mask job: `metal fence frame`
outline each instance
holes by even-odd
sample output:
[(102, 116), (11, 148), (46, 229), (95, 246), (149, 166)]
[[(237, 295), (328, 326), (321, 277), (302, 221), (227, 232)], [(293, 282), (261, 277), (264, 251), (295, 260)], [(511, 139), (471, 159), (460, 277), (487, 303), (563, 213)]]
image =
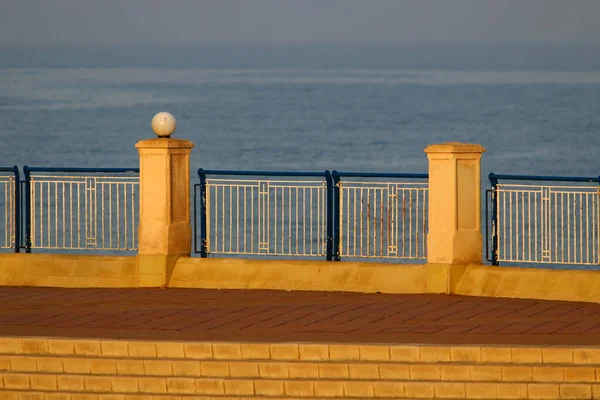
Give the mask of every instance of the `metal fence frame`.
[[(341, 224), (345, 223), (340, 218), (341, 208), (340, 200), (344, 191), (342, 178), (393, 179), (410, 179), (415, 180), (428, 179), (428, 174), (367, 173), (327, 171), (315, 173), (311, 172), (278, 172), (254, 171), (204, 170), (199, 168), (198, 172), (200, 183), (194, 186), (193, 212), (194, 216), (194, 252), (199, 253), (201, 257), (207, 257), (209, 253), (221, 254), (221, 252), (209, 249), (208, 237), (209, 233), (207, 210), (207, 175), (220, 176), (241, 176), (288, 178), (307, 178), (314, 177), (323, 179), (326, 187), (326, 261), (340, 261), (342, 256), (352, 258), (365, 257), (360, 255), (345, 255), (341, 254), (340, 240), (341, 236)], [(399, 259), (403, 258), (424, 259), (426, 255), (423, 245), (422, 254), (416, 256), (404, 255), (399, 256), (377, 255), (370, 257), (377, 258), (392, 258)], [(423, 198), (422, 211), (423, 223), (426, 224), (428, 203)], [(384, 182), (384, 184), (396, 187), (413, 182)], [(420, 190), (427, 190), (426, 183), (414, 183), (418, 185), (426, 186)], [(426, 242), (426, 226), (424, 225), (425, 230), (422, 240)], [(371, 182), (375, 184), (382, 184), (382, 182)], [(284, 254), (291, 256), (297, 254)], [(346, 182), (354, 183), (350, 180)]]
[[(373, 257), (380, 258), (407, 259), (426, 259), (426, 242), (428, 207), (428, 182), (384, 181), (343, 181), (342, 178), (388, 179), (428, 180), (429, 174), (403, 173), (377, 173), (343, 172), (333, 171), (335, 201), (334, 256), (338, 262), (342, 256), (353, 258), (368, 258), (370, 254), (362, 254), (364, 249), (361, 244), (361, 254), (356, 254), (356, 245), (353, 254), (341, 254), (344, 247), (342, 242), (343, 234), (342, 224), (346, 221), (343, 217), (343, 208), (341, 202), (344, 197), (343, 193), (352, 189), (360, 189), (362, 193), (366, 188), (368, 196), (380, 192), (380, 206), (373, 206), (372, 230), (374, 234), (373, 243), (379, 242), (380, 252)], [(407, 255), (406, 246), (402, 246), (402, 254), (398, 253), (397, 240), (392, 240), (396, 243), (390, 243), (390, 238), (394, 239), (394, 233), (401, 232), (404, 239), (404, 232), (398, 229), (396, 207), (392, 204), (382, 202), (383, 191), (389, 194), (388, 201), (395, 196), (389, 192), (393, 190), (409, 191), (410, 197), (415, 190), (417, 199), (416, 218), (418, 218), (419, 197), (418, 192), (423, 190), (422, 209), (422, 235), (419, 240), (419, 233), (416, 229), (417, 235), (416, 241), (412, 242), (412, 237), (409, 238), (409, 250)], [(377, 212), (379, 208), (380, 236), (377, 240)], [(409, 224), (412, 230), (412, 206), (410, 211)], [(390, 256), (390, 249), (396, 248), (396, 256)], [(369, 241), (369, 231), (371, 227), (367, 225), (367, 241)], [(396, 229), (390, 230), (390, 226), (396, 223)], [(414, 242), (416, 247), (414, 254), (411, 252)], [(423, 246), (420, 252), (418, 247), (419, 241)], [(384, 240), (387, 244), (387, 250), (383, 249)], [(387, 217), (383, 219), (383, 213), (387, 210)], [(415, 220), (415, 228), (419, 225), (419, 221)], [(403, 228), (407, 222), (402, 218)], [(382, 229), (384, 225), (388, 225), (386, 231)], [(356, 218), (356, 208), (353, 208), (353, 212)], [(371, 250), (367, 244), (367, 253)], [(401, 188), (407, 184), (409, 188)], [(382, 186), (389, 186), (383, 190)], [(343, 185), (347, 184), (346, 191)], [(365, 223), (370, 219), (367, 216)], [(384, 235), (387, 230), (388, 236)], [(376, 248), (372, 251), (377, 253)], [(347, 226), (347, 231), (351, 228)], [(361, 221), (361, 229), (363, 225)]]
[[(24, 247), (27, 253), (30, 253), (32, 249), (33, 222), (32, 201), (33, 192), (32, 181), (35, 182), (35, 173), (51, 174), (54, 173), (59, 175), (42, 175), (48, 178), (72, 178), (87, 179), (84, 174), (90, 174), (90, 179), (99, 178), (111, 179), (113, 177), (101, 176), (95, 176), (92, 174), (112, 174), (139, 173), (139, 168), (62, 168), (34, 167), (24, 166), (23, 170), (25, 178), (24, 183), (24, 191), (23, 195), (25, 202), (24, 207), (24, 216), (25, 240)], [(132, 246), (123, 248), (99, 247), (88, 247), (86, 242), (86, 247), (66, 247), (62, 246), (52, 247), (47, 247), (43, 246), (39, 248), (78, 250), (86, 249), (89, 250), (135, 250), (135, 235), (132, 235)], [(132, 201), (132, 219), (136, 210), (138, 202)], [(66, 176), (61, 174), (81, 174), (77, 176)], [(71, 207), (74, 204), (73, 199), (69, 199)], [(132, 222), (132, 229), (135, 229), (137, 224)], [(97, 210), (89, 208), (91, 213), (97, 212)], [(132, 181), (127, 183), (135, 184), (132, 176)], [(55, 187), (55, 196), (58, 190)], [(120, 238), (116, 239), (120, 244)], [(84, 193), (87, 199), (88, 194)], [(131, 192), (133, 197), (135, 192)], [(112, 217), (112, 209), (110, 212)], [(111, 197), (113, 192), (110, 192)], [(137, 183), (139, 186), (139, 179)], [(81, 207), (81, 205), (76, 206)], [(88, 206), (94, 208), (90, 205)]]
[[(579, 194), (581, 204), (581, 196), (596, 193), (597, 197), (595, 201), (596, 209), (592, 211), (592, 236), (599, 243), (591, 243), (596, 247), (596, 258), (583, 263), (582, 248), (578, 263), (575, 256), (575, 262), (569, 261), (571, 250), (569, 241), (567, 245), (567, 261), (565, 261), (563, 248), (561, 248), (561, 260), (532, 260), (530, 255), (527, 259), (505, 259), (500, 257), (500, 242), (502, 238), (500, 234), (499, 209), (499, 204), (500, 199), (498, 195), (502, 186), (498, 181), (504, 180), (521, 182), (525, 181), (534, 182), (550, 182), (595, 183), (600, 185), (600, 177), (542, 176), (518, 175), (505, 175), (490, 173), (489, 178), (491, 186), (486, 201), (486, 245), (487, 259), (495, 266), (499, 265), (500, 261), (553, 264), (600, 265), (600, 203), (600, 186), (569, 186), (518, 184), (506, 184), (507, 186), (522, 187), (522, 197), (528, 192), (528, 201), (531, 202), (531, 193), (540, 193), (539, 198), (544, 192), (549, 197), (552, 193), (556, 197), (561, 194), (561, 206), (563, 201), (562, 197), (566, 193)], [(537, 239), (539, 225), (540, 235), (550, 235), (549, 238), (541, 237), (542, 243), (539, 247), (543, 257), (543, 244), (549, 246), (552, 241), (551, 231), (553, 226), (549, 211), (551, 206), (550, 197), (542, 199), (547, 203), (547, 209), (540, 206), (541, 216), (534, 215), (535, 233)], [(551, 190), (562, 187), (566, 189), (589, 188), (596, 188), (596, 192), (557, 192)], [(521, 245), (528, 248), (528, 254), (531, 253), (531, 244), (529, 242)], [(579, 224), (582, 224), (583, 218), (581, 214), (584, 210), (579, 210)], [(589, 215), (586, 220), (586, 234), (589, 229)], [(532, 212), (528, 207), (526, 214), (531, 218)], [(580, 225), (579, 235), (583, 238), (583, 229)], [(554, 227), (554, 236), (558, 237), (557, 227)], [(488, 202), (491, 202), (491, 215), (489, 215)], [(585, 204), (589, 210), (589, 201), (586, 197)], [(577, 221), (574, 221), (575, 232), (577, 232)], [(537, 241), (534, 248), (534, 253), (538, 250)], [(563, 225), (564, 216), (561, 216), (561, 228)], [(538, 192), (526, 188), (538, 188)], [(491, 238), (491, 255), (489, 249), (489, 242)], [(589, 246), (585, 253), (589, 257)], [(564, 236), (561, 236), (561, 245), (564, 241)], [(567, 217), (569, 218), (571, 208), (569, 208)], [(506, 192), (519, 192), (514, 189)], [(570, 228), (570, 219), (566, 219)], [(578, 214), (575, 207), (573, 214)], [(509, 222), (512, 229), (512, 218)], [(577, 202), (573, 201), (573, 208)], [(556, 215), (554, 221), (559, 220)], [(530, 226), (528, 221), (528, 229), (531, 230)], [(487, 226), (491, 223), (491, 229)], [(526, 223), (522, 221), (522, 226)]]
[[(0, 244), (0, 248), (13, 248), (16, 253), (20, 252), (21, 244), (21, 190), (19, 170), (17, 166), (11, 167), (0, 167), (0, 177), (8, 176), (8, 180), (4, 181), (0, 181), (0, 183), (4, 183), (5, 188), (4, 199), (4, 214), (5, 224), (4, 233), (5, 245)], [(7, 245), (10, 237), (11, 245)], [(11, 171), (12, 174), (3, 174)]]
[[(282, 172), (260, 171), (242, 171), (220, 170), (205, 170), (201, 168), (197, 171), (200, 179), (200, 184), (196, 184), (194, 190), (194, 234), (195, 238), (194, 243), (194, 252), (199, 254), (204, 258), (208, 256), (209, 250), (208, 246), (207, 205), (207, 175), (222, 176), (242, 176), (288, 178), (322, 178), (325, 185), (326, 215), (326, 220), (325, 224), (326, 228), (325, 241), (325, 251), (327, 260), (333, 260), (333, 180), (329, 171), (317, 173), (313, 172)], [(197, 195), (198, 189), (200, 198), (200, 236), (198, 237), (197, 226), (198, 226), (197, 215)], [(198, 238), (200, 242), (198, 247)]]

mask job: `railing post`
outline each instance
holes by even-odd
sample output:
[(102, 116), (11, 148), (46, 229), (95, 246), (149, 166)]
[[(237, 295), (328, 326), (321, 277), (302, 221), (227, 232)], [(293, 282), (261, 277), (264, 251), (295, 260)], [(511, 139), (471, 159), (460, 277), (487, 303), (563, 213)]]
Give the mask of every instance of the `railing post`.
[(14, 199), (13, 197), (14, 205), (14, 233), (15, 237), (14, 246), (15, 253), (20, 253), (21, 218), (21, 207), (20, 200), (21, 202), (20, 189), (20, 179), (18, 167), (15, 165), (13, 166), (14, 178)]
[(498, 258), (498, 244), (499, 240), (497, 206), (497, 191), (498, 179), (494, 173), (490, 173), (488, 176), (492, 187), (492, 206), (491, 210), (492, 214), (492, 265), (497, 266), (499, 265)]
[(485, 150), (482, 146), (476, 144), (454, 143), (429, 145), (425, 150), (429, 160), (429, 229), (427, 237), (427, 260), (428, 264), (427, 291), (433, 293), (451, 293), (454, 284), (463, 272), (467, 264), (481, 264), (483, 247), (481, 227), (481, 193), (480, 162), (482, 154)]
[(26, 164), (23, 168), (25, 179), (25, 194), (24, 192), (25, 200), (25, 247), (26, 253), (31, 253), (31, 243), (32, 245), (31, 236), (31, 180), (29, 168)]
[(191, 248), (190, 199), (190, 153), (194, 146), (192, 142), (185, 140), (170, 138), (176, 127), (175, 117), (168, 113), (159, 113), (152, 119), (152, 127), (159, 138), (139, 141), (136, 145), (140, 156), (140, 208), (138, 238), (137, 282), (140, 287), (161, 287), (167, 284), (177, 259), (181, 256), (189, 256)]
[(600, 264), (600, 176), (597, 176), (597, 181), (599, 185), (597, 189), (597, 213), (596, 211), (597, 219), (597, 223), (596, 232), (598, 232), (597, 245), (596, 262), (599, 266)]
[(333, 223), (334, 227), (334, 246), (333, 251), (334, 261), (341, 261), (340, 248), (340, 226), (341, 222), (340, 197), (340, 177), (337, 171), (334, 170), (332, 173), (333, 183), (333, 192), (335, 200), (335, 204), (334, 221)]
[(333, 227), (335, 218), (334, 217), (334, 205), (333, 180), (330, 172), (327, 169), (324, 173), (326, 183), (326, 195), (327, 199), (326, 204), (326, 229), (327, 233), (326, 246), (326, 260), (331, 262), (334, 258), (334, 227)]
[(201, 167), (198, 171), (200, 182), (201, 211), (200, 214), (200, 254), (201, 258), (207, 258), (208, 254), (207, 241), (207, 220), (206, 187), (206, 175)]

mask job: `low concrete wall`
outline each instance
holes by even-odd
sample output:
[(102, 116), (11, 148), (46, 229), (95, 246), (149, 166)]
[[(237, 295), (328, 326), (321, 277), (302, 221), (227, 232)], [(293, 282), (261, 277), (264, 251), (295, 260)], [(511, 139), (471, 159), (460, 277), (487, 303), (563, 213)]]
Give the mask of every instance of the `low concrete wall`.
[(0, 286), (37, 286), (60, 287), (136, 287), (136, 256), (111, 256), (69, 255), (12, 253), (0, 255)]
[(339, 262), (284, 260), (260, 260), (213, 258), (204, 259), (198, 258), (182, 257), (177, 261), (169, 283), (169, 287), (178, 287), (244, 289), (310, 290), (321, 291), (337, 291), (397, 293), (426, 293), (427, 272), (424, 265), (388, 264), (361, 262)]
[[(337, 262), (294, 260), (259, 260), (224, 258), (203, 258), (179, 257), (168, 279), (167, 287), (182, 288), (239, 289), (303, 290), (310, 291), (341, 291), (371, 293), (437, 293), (492, 297), (506, 297), (593, 302), (600, 302), (600, 271), (572, 270), (557, 270), (538, 268), (496, 267), (482, 265), (402, 264), (364, 262)], [(0, 286), (98, 287), (137, 287), (137, 256), (97, 256), (83, 255), (17, 254), (0, 254)]]
[(538, 268), (496, 267), (481, 265), (467, 266), (451, 292), (455, 294), (492, 297), (506, 297), (593, 302), (600, 302), (600, 271), (580, 270), (558, 270)]

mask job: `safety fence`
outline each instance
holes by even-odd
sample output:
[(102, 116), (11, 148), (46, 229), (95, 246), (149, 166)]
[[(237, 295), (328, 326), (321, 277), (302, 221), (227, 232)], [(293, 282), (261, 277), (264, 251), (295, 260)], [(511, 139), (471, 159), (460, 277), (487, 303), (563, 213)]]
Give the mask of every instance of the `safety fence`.
[(139, 169), (108, 168), (104, 169), (88, 168), (41, 168), (24, 166), (26, 206), (25, 210), (26, 236), (25, 241), (26, 249), (109, 250), (135, 250), (137, 246), (137, 227), (139, 219)]
[(492, 188), (488, 192), (487, 210), (490, 216), (488, 220), (492, 227), (488, 231), (491, 244), (491, 252), (488, 246), (488, 260), (497, 266), (501, 262), (596, 265), (600, 264), (600, 177), (571, 177), (508, 175), (498, 175), (491, 173), (489, 177)]
[(194, 250), (204, 258), (211, 254), (232, 255), (272, 255), (296, 257), (324, 257), (328, 260), (339, 260), (343, 258), (396, 258), (424, 259), (426, 254), (427, 190), (427, 174), (395, 174), (319, 172), (278, 172), (207, 170), (199, 169), (200, 183), (194, 187), (194, 227), (195, 237)]
[(5, 249), (14, 249), (18, 252), (20, 248), (20, 209), (19, 170), (15, 165), (14, 167), (0, 167), (0, 217), (3, 228), (0, 232), (0, 248)]
[(20, 180), (17, 166), (9, 168), (0, 168), (0, 207), (4, 228), (0, 242), (0, 248), (10, 248), (17, 252), (23, 249), (28, 253), (33, 249), (60, 250), (137, 250), (137, 228), (139, 221), (139, 168), (61, 168), (23, 167), (24, 180)]
[(388, 174), (346, 173), (333, 171), (333, 175), (336, 197), (336, 233), (340, 257), (363, 258), (389, 258), (426, 259), (426, 244), (428, 205), (428, 189), (427, 174)]

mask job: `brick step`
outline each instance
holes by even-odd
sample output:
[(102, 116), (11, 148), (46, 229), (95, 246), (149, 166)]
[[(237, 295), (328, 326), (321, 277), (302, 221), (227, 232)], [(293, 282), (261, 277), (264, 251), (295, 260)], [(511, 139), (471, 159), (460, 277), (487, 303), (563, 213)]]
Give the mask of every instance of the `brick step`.
[(523, 364), (589, 364), (600, 365), (600, 347), (510, 346), (478, 345), (452, 345), (451, 346), (366, 344), (267, 343), (215, 342), (181, 342), (126, 340), (107, 340), (0, 337), (0, 354), (63, 355), (74, 355), (104, 357), (145, 358), (166, 358), (232, 360), (250, 359), (259, 360), (346, 361), (374, 361), (419, 362), (438, 363), (457, 362)]
[(117, 376), (111, 375), (98, 376), (88, 375), (32, 373), (6, 373), (2, 375), (0, 390), (9, 391), (32, 391), (78, 393), (102, 393), (120, 396), (139, 394), (157, 396), (167, 395), (242, 396), (247, 397), (258, 396), (310, 398), (315, 397), (343, 397), (366, 398), (375, 397), (406, 398), (423, 398), (504, 399), (527, 398), (576, 399), (600, 398), (600, 383), (532, 383), (480, 382), (468, 381), (456, 382), (393, 380), (314, 379), (265, 379), (219, 378)]
[(387, 379), (449, 381), (477, 381), (522, 383), (535, 382), (592, 383), (600, 382), (600, 365), (545, 364), (463, 363), (426, 363), (374, 362), (362, 361), (346, 362), (324, 361), (320, 362), (295, 360), (291, 361), (269, 360), (237, 360), (219, 361), (204, 359), (113, 358), (90, 356), (9, 355), (0, 355), (0, 372), (31, 373), (56, 373), (127, 376), (199, 377), (212, 378), (310, 378), (333, 379)]

